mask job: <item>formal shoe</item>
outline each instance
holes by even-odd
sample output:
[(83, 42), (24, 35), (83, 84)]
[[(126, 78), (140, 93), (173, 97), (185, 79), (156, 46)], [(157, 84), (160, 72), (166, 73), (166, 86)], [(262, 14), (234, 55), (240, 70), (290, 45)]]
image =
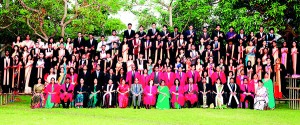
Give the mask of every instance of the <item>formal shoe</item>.
[(136, 106), (134, 106), (134, 109), (136, 109)]
[(140, 106), (138, 106), (138, 109), (140, 109)]

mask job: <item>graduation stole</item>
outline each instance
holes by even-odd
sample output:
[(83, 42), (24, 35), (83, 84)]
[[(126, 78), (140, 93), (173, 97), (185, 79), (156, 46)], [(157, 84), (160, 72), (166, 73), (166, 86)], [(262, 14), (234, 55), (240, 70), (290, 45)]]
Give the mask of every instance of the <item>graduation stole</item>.
[[(228, 105), (230, 105), (232, 98), (233, 96), (235, 100), (238, 105), (239, 105), (239, 102), (236, 95), (232, 96), (234, 95), (230, 94), (229, 101), (228, 100)], [(231, 93), (232, 92), (233, 92), (232, 88), (231, 87), (229, 82), (227, 85)], [(236, 92), (237, 86), (235, 83), (234, 86), (234, 92)]]

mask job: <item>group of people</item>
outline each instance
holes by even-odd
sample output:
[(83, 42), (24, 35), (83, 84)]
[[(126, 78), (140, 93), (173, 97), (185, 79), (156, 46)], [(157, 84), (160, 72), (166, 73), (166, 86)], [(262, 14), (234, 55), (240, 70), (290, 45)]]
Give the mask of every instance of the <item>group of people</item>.
[(124, 31), (122, 40), (117, 36), (117, 32), (113, 30), (112, 35), (107, 37), (103, 36), (97, 41), (91, 33), (87, 39), (79, 32), (76, 39), (60, 37), (57, 43), (51, 36), (46, 43), (39, 39), (35, 42), (30, 39), (30, 35), (25, 35), (25, 40), (21, 41), (21, 36), (17, 36), (12, 46), (12, 51), (5, 50), (5, 56), (1, 59), (2, 93), (16, 92), (33, 93), (31, 108), (50, 108), (62, 105), (65, 109), (72, 105), (77, 108), (86, 107), (98, 107), (111, 108), (116, 107), (125, 108), (132, 105), (136, 108), (144, 107), (148, 109), (155, 107), (159, 109), (179, 108), (188, 107), (218, 108), (237, 107), (263, 110), (264, 109), (275, 109), (275, 98), (287, 97), (285, 77), (289, 74), (297, 74), (298, 61), (298, 48), (296, 40), (291, 43), (283, 42), (280, 48), (274, 33), (274, 29), (270, 28), (269, 33), (265, 33), (264, 27), (260, 27), (259, 33), (250, 32), (247, 36), (242, 28), (237, 34), (232, 26), (227, 33), (222, 32), (219, 24), (210, 34), (205, 26), (201, 33), (196, 32), (191, 24), (187, 31), (180, 33), (177, 26), (171, 33), (165, 24), (160, 32), (157, 28), (155, 22), (146, 33), (141, 25), (138, 31), (131, 30), (132, 24), (128, 24), (128, 29)]

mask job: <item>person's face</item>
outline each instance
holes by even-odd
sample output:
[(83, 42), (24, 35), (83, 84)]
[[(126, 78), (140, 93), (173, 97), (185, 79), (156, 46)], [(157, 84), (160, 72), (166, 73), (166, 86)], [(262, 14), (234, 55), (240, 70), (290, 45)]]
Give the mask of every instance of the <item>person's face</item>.
[(206, 27), (205, 29), (204, 27), (203, 32), (206, 33), (207, 31)]
[(70, 81), (70, 79), (66, 79), (66, 83), (69, 83)]
[(87, 70), (87, 66), (84, 66), (83, 69), (86, 70)]
[(113, 74), (113, 72), (114, 74), (113, 69), (108, 70), (110, 71), (110, 74)]
[(146, 69), (144, 70), (143, 71), (144, 74), (148, 74), (148, 72)]
[(93, 35), (89, 35), (89, 38), (92, 39), (93, 39)]
[(135, 70), (135, 66), (132, 66), (132, 70)]
[(193, 30), (193, 26), (189, 26), (189, 30)]
[(264, 76), (264, 78), (269, 78), (268, 74), (266, 73)]
[(109, 81), (110, 86), (113, 82), (112, 80), (109, 80)]
[(214, 41), (218, 41), (218, 37), (214, 37)]
[(256, 79), (259, 77), (256, 75), (254, 75), (253, 78)]
[(56, 81), (53, 79), (51, 79), (51, 83), (54, 83)]
[(163, 80), (161, 83), (161, 86), (164, 86), (165, 84), (165, 82)]
[(171, 41), (173, 39), (170, 37), (168, 37), (168, 41)]
[(286, 41), (285, 43), (284, 41), (283, 46), (286, 47), (287, 45)]
[(233, 30), (233, 28), (230, 28), (229, 31), (232, 32)]
[(41, 79), (38, 79), (38, 83), (41, 83)]
[(276, 42), (271, 43), (273, 44), (273, 47), (276, 47)]
[(84, 80), (82, 79), (80, 79), (80, 83), (83, 84), (84, 84)]
[(135, 83), (138, 83), (140, 81), (137, 79), (135, 79)]
[(98, 83), (97, 79), (94, 79), (94, 84), (97, 84)]
[(44, 54), (42, 53), (40, 53), (39, 57), (42, 59), (44, 56)]
[(220, 30), (220, 26), (217, 26), (216, 29), (218, 32)]
[(175, 83), (177, 85), (179, 85), (179, 80), (176, 80)]
[(217, 84), (220, 84), (220, 79), (218, 79), (217, 82)]
[(183, 39), (185, 37), (182, 35), (180, 35), (180, 39)]
[(122, 80), (122, 84), (125, 85), (126, 81), (124, 80)]
[(270, 30), (270, 33), (273, 34), (274, 32), (274, 30)]
[(26, 40), (30, 40), (30, 36), (28, 34), (26, 37)]
[(253, 44), (253, 42), (250, 41), (249, 44), (251, 47)]
[(259, 82), (258, 85), (260, 88), (262, 86), (262, 82)]
[(182, 68), (177, 69), (180, 71), (178, 72), (182, 72)]
[(156, 28), (156, 24), (152, 24), (152, 28), (155, 29)]
[(265, 31), (264, 30), (263, 26), (262, 28), (261, 26), (259, 30), (261, 31), (259, 32), (261, 32)]
[(240, 34), (244, 34), (244, 30), (240, 30)]
[(150, 85), (153, 85), (153, 80), (151, 80), (150, 83)]
[(9, 51), (6, 51), (5, 54), (7, 56), (9, 56)]
[(234, 83), (234, 80), (232, 79), (230, 79), (230, 83)]
[(294, 42), (291, 44), (295, 47), (296, 46), (296, 42)]
[(143, 27), (140, 27), (139, 30), (142, 31), (143, 31)]
[(128, 25), (128, 29), (131, 29), (132, 27), (132, 25)]
[(207, 75), (207, 71), (206, 73), (205, 71), (203, 75), (206, 77)]
[(116, 35), (116, 31), (113, 31), (112, 34), (113, 35), (115, 36)]
[(164, 25), (163, 30), (167, 30), (167, 26), (166, 28)]
[(73, 73), (74, 71), (73, 67), (72, 69), (71, 67), (70, 72)]
[(244, 71), (242, 69), (241, 71), (241, 75), (244, 75)]
[(158, 67), (155, 67), (155, 71), (158, 72)]
[(17, 42), (18, 41), (21, 39), (19, 35), (17, 38)]
[(248, 79), (247, 81), (245, 78), (243, 83), (246, 84), (248, 83)]
[(220, 72), (220, 67), (217, 67), (216, 70), (218, 72)]
[(178, 28), (175, 28), (174, 31), (177, 32), (178, 32)]
[(82, 34), (80, 33), (78, 33), (78, 37), (82, 37)]

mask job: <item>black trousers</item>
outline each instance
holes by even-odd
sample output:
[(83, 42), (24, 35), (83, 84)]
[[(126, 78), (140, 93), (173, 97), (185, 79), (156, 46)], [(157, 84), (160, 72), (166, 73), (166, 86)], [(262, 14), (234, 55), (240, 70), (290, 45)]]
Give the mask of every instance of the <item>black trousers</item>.
[(242, 102), (242, 108), (245, 108), (245, 103), (247, 99), (249, 103), (250, 103), (249, 106), (250, 109), (254, 109), (254, 98), (253, 97), (249, 95), (250, 96), (246, 96), (244, 100), (244, 102)]
[(63, 108), (69, 108), (70, 103), (70, 99), (68, 99), (67, 104), (66, 106), (64, 100), (61, 100), (61, 105), (62, 103)]

